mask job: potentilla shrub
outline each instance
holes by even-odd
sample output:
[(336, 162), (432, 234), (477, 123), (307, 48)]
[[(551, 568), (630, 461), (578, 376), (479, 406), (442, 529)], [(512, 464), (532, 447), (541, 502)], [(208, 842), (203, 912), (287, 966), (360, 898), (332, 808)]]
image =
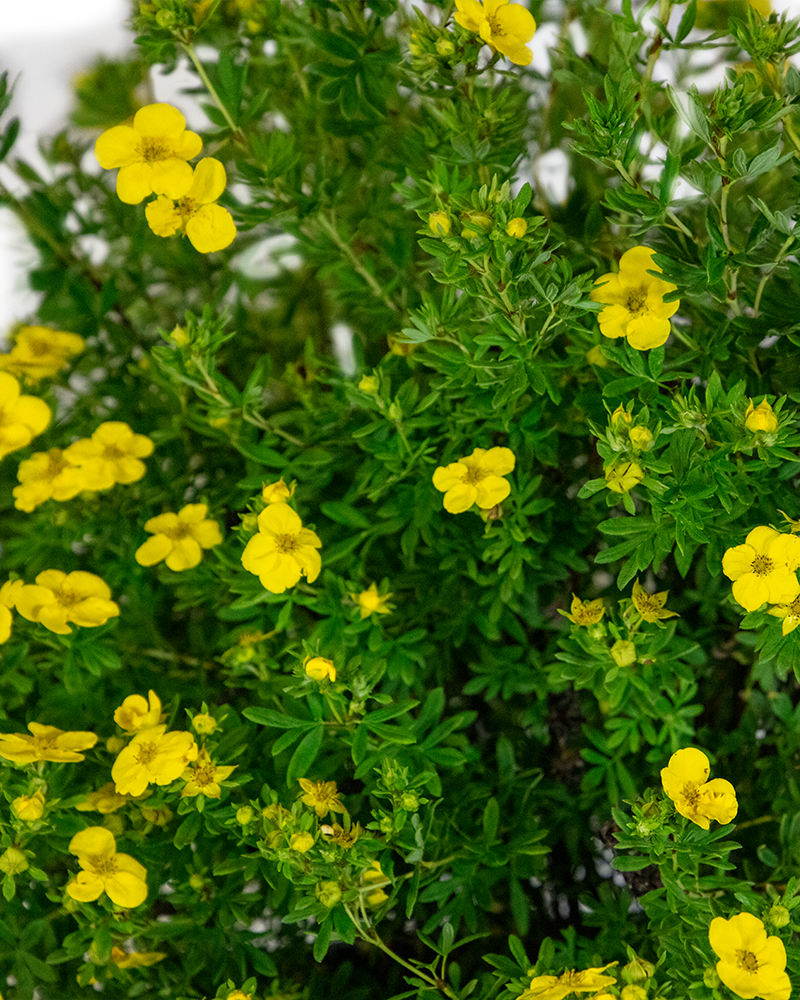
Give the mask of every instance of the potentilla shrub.
[[(0, 361), (0, 882), (0, 992), (7, 1000), (113, 998), (561, 1000), (579, 996), (610, 1000), (787, 1000), (800, 984), (800, 780), (800, 494), (800, 273), (795, 225), (800, 214), (800, 22), (758, 3), (441, 0), (416, 7), (393, 0), (153, 0), (132, 5), (136, 45), (125, 58), (99, 61), (77, 79), (70, 124), (42, 142), (43, 164), (21, 159), (8, 79), (0, 86), (2, 202), (24, 224), (36, 254), (29, 281), (41, 302), (12, 329)], [(169, 90), (177, 66), (192, 76)]]

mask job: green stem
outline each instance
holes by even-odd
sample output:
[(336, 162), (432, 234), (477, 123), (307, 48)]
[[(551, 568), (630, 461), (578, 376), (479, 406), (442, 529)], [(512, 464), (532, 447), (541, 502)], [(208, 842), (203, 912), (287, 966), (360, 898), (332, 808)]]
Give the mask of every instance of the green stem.
[(349, 260), (359, 275), (363, 278), (375, 295), (383, 301), (386, 306), (394, 312), (399, 312), (398, 307), (390, 298), (373, 275), (368, 272), (338, 231), (332, 221), (321, 215), (317, 220), (322, 229), (327, 233), (341, 251)]
[(234, 138), (240, 141), (244, 138), (242, 131), (234, 122), (227, 108), (219, 96), (197, 56), (193, 46), (188, 43), (181, 43), (181, 46), (193, 64), (204, 85), (212, 99), (224, 117), (229, 127)]
[(766, 282), (783, 259), (788, 249), (795, 240), (794, 235), (790, 235), (780, 249), (776, 260), (772, 266), (763, 274), (758, 285), (753, 308), (753, 312), (754, 318), (758, 317), (761, 299)]

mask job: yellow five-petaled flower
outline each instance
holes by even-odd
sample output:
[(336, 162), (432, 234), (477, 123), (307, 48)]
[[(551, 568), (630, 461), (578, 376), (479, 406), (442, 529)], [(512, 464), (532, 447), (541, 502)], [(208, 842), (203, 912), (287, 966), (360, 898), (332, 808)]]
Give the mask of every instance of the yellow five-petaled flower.
[(82, 871), (66, 887), (67, 894), (78, 901), (88, 902), (96, 900), (104, 891), (118, 907), (129, 908), (136, 907), (145, 901), (148, 891), (146, 880), (146, 869), (130, 855), (116, 852), (116, 842), (112, 833), (104, 827), (94, 826), (81, 831), (71, 839), (68, 850), (77, 857)]
[(510, 61), (518, 65), (530, 65), (533, 55), (525, 43), (533, 38), (536, 28), (536, 21), (525, 6), (503, 0), (456, 0), (457, 12), (454, 19), (461, 27), (480, 35), (481, 39), (493, 49), (508, 57)]
[(762, 921), (750, 913), (742, 912), (728, 919), (717, 917), (712, 920), (709, 929), (709, 942), (719, 958), (716, 967), (720, 979), (733, 992), (744, 1000), (759, 998), (763, 1000), (789, 1000), (791, 992), (791, 983), (785, 970), (786, 962), (785, 946), (779, 937), (772, 935), (768, 936)]
[(510, 449), (503, 447), (494, 447), (488, 450), (476, 447), (469, 456), (463, 457), (445, 467), (438, 467), (433, 474), (433, 484), (437, 490), (444, 492), (443, 505), (448, 512), (456, 514), (466, 511), (474, 504), (483, 510), (490, 509), (500, 503), (510, 494), (511, 486), (504, 477), (515, 468), (515, 456)]
[(697, 748), (686, 748), (677, 751), (671, 756), (667, 767), (661, 770), (661, 778), (664, 791), (673, 802), (678, 813), (702, 828), (708, 830), (712, 819), (724, 825), (732, 821), (738, 811), (738, 805), (733, 785), (725, 779), (717, 778), (708, 781), (710, 768), (707, 756)]
[(202, 253), (210, 253), (230, 246), (236, 235), (236, 226), (229, 211), (216, 203), (226, 187), (226, 174), (223, 164), (213, 158), (204, 158), (196, 165), (191, 186), (182, 198), (176, 201), (162, 194), (146, 206), (145, 215), (152, 231), (158, 236), (170, 237), (180, 230), (186, 235), (196, 250)]
[(677, 613), (664, 607), (668, 596), (668, 591), (652, 594), (644, 590), (636, 579), (634, 583), (632, 597), (635, 608), (644, 621), (658, 624), (661, 619), (677, 616)]
[(767, 601), (777, 604), (784, 604), (792, 601), (800, 592), (796, 571), (800, 563), (800, 538), (791, 534), (782, 534), (768, 526), (758, 526), (750, 531), (743, 544), (727, 549), (723, 556), (722, 569), (726, 576), (733, 581), (732, 593), (735, 600), (748, 611), (754, 611)]
[(373, 582), (368, 589), (357, 593), (350, 592), (349, 597), (359, 606), (361, 620), (375, 613), (380, 614), (389, 614), (390, 610), (385, 604), (392, 595), (390, 592), (384, 595), (379, 595), (377, 585)]
[(19, 381), (11, 373), (0, 371), (0, 459), (13, 451), (27, 446), (33, 438), (44, 431), (51, 419), (51, 412), (47, 404), (37, 397), (21, 394)]
[(616, 982), (615, 977), (602, 974), (610, 967), (617, 965), (616, 961), (601, 967), (595, 967), (583, 970), (567, 970), (559, 976), (545, 975), (534, 977), (528, 989), (517, 1000), (560, 1000), (572, 993), (596, 992)]
[(287, 503), (272, 503), (259, 514), (257, 520), (259, 532), (249, 540), (241, 558), (244, 568), (259, 577), (262, 586), (272, 593), (281, 593), (298, 582), (304, 574), (310, 584), (316, 579), (321, 569), (321, 558), (317, 550), (323, 543), (313, 531), (303, 527), (300, 517)]
[(45, 377), (52, 377), (68, 364), (71, 356), (82, 352), (85, 347), (85, 340), (79, 335), (63, 331), (54, 331), (48, 328), (23, 326), (17, 332), (12, 349), (8, 354), (0, 354), (0, 368), (17, 376), (22, 375), (36, 383)]
[(222, 542), (222, 536), (216, 521), (206, 518), (208, 508), (205, 503), (186, 505), (177, 513), (168, 512), (149, 519), (144, 526), (144, 530), (154, 535), (136, 550), (135, 559), (141, 566), (151, 566), (164, 559), (168, 568), (174, 571), (181, 571), (196, 567), (202, 559), (202, 549), (210, 549)]
[(96, 734), (84, 731), (63, 731), (55, 727), (32, 722), (27, 727), (32, 735), (15, 733), (0, 735), (0, 757), (18, 763), (31, 763), (36, 761), (69, 762), (83, 761), (85, 757), (80, 751), (92, 748), (97, 742)]
[(321, 819), (325, 817), (329, 811), (345, 813), (346, 809), (339, 799), (339, 793), (335, 782), (313, 781), (306, 779), (299, 779), (299, 783), (305, 794), (300, 798), (303, 803), (315, 809), (317, 816)]

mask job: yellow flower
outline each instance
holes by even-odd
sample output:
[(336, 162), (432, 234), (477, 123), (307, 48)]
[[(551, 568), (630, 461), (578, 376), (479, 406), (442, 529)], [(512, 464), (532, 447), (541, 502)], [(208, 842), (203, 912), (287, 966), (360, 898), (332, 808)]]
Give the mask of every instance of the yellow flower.
[(43, 432), (50, 422), (51, 416), (50, 409), (44, 401), (36, 397), (20, 394), (20, 386), (18, 380), (10, 373), (0, 371), (0, 460), (11, 452), (27, 446), (34, 437)]
[(202, 147), (202, 140), (196, 133), (185, 130), (186, 120), (177, 109), (167, 104), (159, 103), (141, 108), (134, 117), (132, 126), (118, 125), (104, 132), (95, 143), (95, 156), (104, 169), (119, 169), (116, 185), (117, 194), (122, 201), (129, 204), (138, 204), (150, 193), (163, 194), (173, 199), (183, 198), (192, 185), (192, 169), (186, 161), (198, 155)]
[(467, 30), (478, 33), (483, 41), (493, 49), (508, 57), (511, 62), (518, 65), (529, 65), (532, 60), (532, 52), (525, 43), (533, 38), (536, 28), (536, 22), (528, 10), (520, 4), (510, 3), (505, 0), (483, 0), (483, 4), (476, 0), (455, 0), (458, 11), (455, 15), (455, 22)]
[(383, 904), (389, 897), (382, 887), (390, 884), (378, 861), (373, 861), (368, 869), (363, 872), (360, 879), (360, 885), (371, 890), (365, 894), (365, 903), (372, 908), (376, 908)]
[(574, 594), (569, 613), (562, 611), (559, 612), (575, 624), (579, 626), (589, 626), (599, 623), (604, 614), (604, 606), (602, 598), (584, 602), (578, 598)]
[(336, 671), (332, 660), (321, 657), (309, 657), (305, 658), (303, 665), (304, 671), (310, 678), (319, 682), (327, 678), (334, 683), (336, 679)]
[(192, 726), (196, 732), (205, 735), (213, 733), (218, 727), (217, 721), (209, 713), (201, 713), (194, 716), (192, 720)]
[(322, 545), (321, 541), (315, 533), (303, 527), (301, 519), (293, 509), (284, 503), (274, 503), (265, 508), (257, 517), (259, 532), (249, 540), (241, 558), (244, 568), (259, 577), (262, 586), (272, 593), (281, 593), (298, 582), (304, 574), (310, 584), (316, 579), (321, 569), (321, 558), (316, 550)]
[(640, 585), (638, 579), (634, 582), (632, 597), (635, 608), (644, 621), (657, 624), (659, 620), (678, 615), (677, 613), (669, 610), (664, 607), (669, 591), (652, 594), (645, 591)]
[(625, 463), (618, 463), (605, 470), (606, 485), (608, 489), (621, 494), (629, 492), (643, 480), (645, 474), (639, 465), (633, 461)]
[(207, 750), (203, 747), (198, 753), (195, 762), (188, 767), (181, 776), (186, 783), (181, 793), (181, 798), (201, 795), (211, 798), (220, 798), (221, 794), (220, 783), (229, 777), (232, 772), (239, 765), (227, 766), (216, 766), (211, 759)]
[(33, 327), (23, 326), (19, 330), (15, 338), (12, 350), (7, 354), (0, 355), (0, 368), (17, 376), (24, 375), (31, 381), (38, 382), (41, 378), (54, 376), (69, 363), (71, 356), (82, 352), (85, 348), (85, 340), (77, 334), (60, 331), (54, 331), (44, 327)]
[(661, 770), (661, 778), (664, 791), (673, 802), (677, 812), (702, 828), (708, 830), (711, 818), (724, 825), (732, 821), (739, 810), (734, 788), (727, 780), (718, 778), (708, 781), (709, 761), (705, 754), (695, 748), (686, 748), (677, 751), (671, 756), (667, 767)]
[(301, 797), (301, 801), (308, 806), (314, 808), (319, 819), (324, 818), (329, 811), (342, 813), (346, 811), (339, 799), (336, 782), (313, 782), (307, 779), (298, 779), (302, 789), (306, 794)]
[(610, 647), (610, 653), (613, 659), (619, 668), (624, 668), (630, 666), (636, 662), (637, 657), (634, 643), (628, 640), (619, 639)]
[(393, 594), (379, 595), (377, 585), (373, 582), (368, 589), (357, 594), (353, 592), (349, 594), (350, 598), (358, 604), (360, 609), (360, 616), (362, 620), (374, 613), (383, 614), (390, 614), (390, 609), (386, 606), (386, 602)]
[(153, 965), (167, 957), (166, 953), (154, 952), (126, 952), (115, 946), (111, 952), (111, 960), (120, 969), (148, 967)]
[(344, 848), (348, 849), (352, 847), (363, 832), (363, 830), (358, 823), (353, 824), (347, 831), (338, 823), (335, 822), (331, 825), (320, 825), (320, 831), (324, 839), (328, 842), (335, 843)]
[(114, 711), (114, 721), (125, 731), (131, 733), (158, 725), (162, 718), (162, 705), (159, 697), (150, 689), (147, 701), (142, 695), (132, 695), (125, 698), (122, 704)]
[(639, 245), (622, 255), (619, 274), (609, 273), (596, 279), (591, 299), (606, 306), (598, 315), (601, 333), (608, 338), (626, 337), (633, 348), (644, 350), (659, 347), (665, 343), (670, 333), (670, 318), (679, 308), (679, 301), (664, 303), (663, 299), (666, 294), (675, 291), (677, 286), (649, 274), (647, 270), (662, 271), (652, 260), (653, 250)]
[(363, 375), (358, 384), (358, 389), (372, 395), (377, 395), (379, 388), (379, 378), (373, 375), (367, 375)]
[(0, 646), (10, 638), (13, 620), (12, 610), (16, 605), (16, 600), (24, 585), (23, 580), (7, 581), (0, 587)]
[(229, 211), (215, 203), (226, 187), (226, 174), (223, 164), (213, 158), (204, 158), (197, 164), (190, 189), (176, 202), (163, 194), (146, 206), (145, 215), (152, 231), (162, 237), (170, 237), (180, 230), (186, 235), (196, 250), (202, 253), (209, 253), (223, 249), (232, 243), (236, 235), (236, 226)]
[(781, 603), (769, 609), (768, 613), (773, 616), (783, 619), (782, 626), (782, 635), (786, 635), (793, 631), (800, 625), (800, 595), (790, 603)]
[(305, 853), (314, 845), (314, 839), (313, 835), (307, 832), (299, 832), (292, 835), (289, 843), (290, 849), (297, 851), (301, 853)]
[(16, 508), (25, 512), (31, 512), (42, 503), (51, 498), (60, 501), (72, 499), (85, 488), (78, 468), (67, 461), (62, 450), (54, 447), (45, 452), (36, 453), (20, 463), (17, 474), (20, 484), (12, 490)]
[(720, 960), (716, 965), (717, 973), (722, 981), (732, 992), (746, 1000), (757, 997), (767, 1000), (788, 1000), (791, 993), (791, 982), (785, 970), (786, 962), (785, 946), (780, 938), (774, 935), (768, 936), (761, 920), (749, 913), (741, 912), (727, 920), (722, 917), (714, 917), (709, 927), (709, 941)]
[(794, 535), (782, 534), (767, 526), (759, 526), (750, 531), (744, 544), (730, 548), (723, 554), (722, 569), (726, 576), (733, 581), (732, 593), (735, 600), (748, 611), (754, 611), (767, 601), (778, 604), (785, 604), (800, 594), (800, 587), (795, 572), (800, 562), (800, 538)]
[(205, 518), (209, 507), (204, 503), (185, 505), (177, 514), (168, 512), (149, 519), (144, 526), (144, 530), (154, 535), (136, 550), (135, 559), (141, 566), (150, 566), (164, 559), (168, 568), (174, 571), (181, 571), (196, 567), (202, 559), (202, 549), (209, 549), (222, 542), (222, 536), (216, 521)]
[(32, 722), (27, 727), (33, 735), (21, 734), (0, 734), (0, 757), (18, 763), (31, 763), (35, 761), (68, 762), (82, 761), (86, 758), (80, 751), (94, 747), (98, 738), (96, 734), (84, 731), (63, 731), (55, 727)]
[(494, 447), (488, 450), (475, 447), (472, 454), (444, 467), (438, 467), (433, 474), (433, 486), (444, 494), (443, 503), (445, 510), (454, 514), (466, 511), (475, 503), (482, 509), (490, 509), (501, 502), (510, 494), (511, 486), (503, 477), (509, 474), (515, 467), (515, 456), (509, 448)]
[(104, 891), (117, 906), (127, 909), (141, 905), (147, 897), (146, 869), (130, 855), (116, 852), (116, 842), (112, 833), (103, 827), (95, 826), (81, 831), (71, 839), (68, 850), (78, 858), (79, 865), (83, 869), (74, 880), (68, 883), (66, 890), (71, 898), (84, 902), (95, 901)]
[(527, 224), (526, 220), (520, 217), (516, 217), (511, 219), (508, 223), (506, 229), (507, 234), (511, 237), (518, 239), (522, 238), (527, 233)]
[(777, 429), (778, 425), (778, 420), (772, 409), (771, 405), (764, 399), (755, 410), (751, 399), (745, 414), (745, 427), (752, 433), (760, 432), (771, 433)]
[(41, 791), (37, 791), (31, 796), (19, 796), (12, 801), (11, 807), (17, 818), (27, 822), (34, 822), (40, 819), (43, 814), (45, 802), (45, 796)]
[(141, 812), (142, 816), (147, 822), (157, 826), (167, 826), (173, 818), (174, 814), (170, 808), (165, 805), (160, 807), (142, 807)]
[(615, 411), (611, 414), (610, 421), (612, 427), (616, 427), (620, 420), (622, 420), (628, 424), (632, 423), (632, 414), (621, 404), (619, 404)]
[(35, 585), (25, 585), (20, 589), (16, 598), (16, 606), (19, 613), (28, 620), (41, 623), (49, 630), (58, 634), (68, 634), (73, 631), (67, 623), (71, 622), (82, 627), (97, 627), (120, 614), (119, 606), (111, 600), (111, 590), (99, 576), (83, 571), (74, 571), (68, 574), (56, 569), (43, 571), (37, 576)]
[(637, 984), (629, 984), (624, 986), (620, 994), (621, 1000), (646, 1000), (647, 996), (647, 992), (645, 988)]
[(614, 976), (603, 975), (606, 969), (617, 964), (613, 962), (601, 967), (595, 967), (580, 971), (568, 970), (559, 976), (549, 975), (533, 977), (529, 987), (517, 1000), (560, 1000), (572, 993), (596, 992), (609, 985), (613, 985), (616, 981)]
[(139, 480), (146, 474), (146, 465), (140, 460), (150, 455), (154, 449), (153, 441), (146, 436), (134, 433), (127, 423), (111, 420), (100, 425), (89, 439), (82, 439), (68, 446), (63, 453), (66, 460), (72, 464), (79, 466), (82, 478), (82, 488), (96, 491), (110, 488), (116, 484), (129, 484)]
[(452, 222), (445, 211), (438, 211), (429, 214), (428, 224), (431, 231), (438, 236), (446, 236), (450, 234)]
[(597, 344), (587, 351), (585, 356), (588, 363), (594, 366), (606, 368), (609, 367), (609, 362), (602, 352), (601, 345)]
[(653, 434), (647, 427), (641, 426), (637, 426), (630, 429), (629, 433), (629, 437), (632, 448), (637, 451), (645, 450), (649, 450), (652, 445), (653, 439)]
[(288, 488), (282, 477), (278, 482), (263, 485), (262, 493), (262, 497), (265, 502), (269, 504), (288, 501), (294, 494), (296, 486), (294, 482)]
[(413, 353), (417, 350), (418, 345), (413, 343), (407, 343), (400, 341), (394, 336), (390, 334), (387, 337), (387, 345), (391, 354), (398, 356), (405, 357)]
[(163, 724), (140, 731), (134, 736), (129, 745), (120, 752), (112, 768), (111, 776), (116, 786), (116, 791), (121, 794), (141, 795), (150, 783), (166, 785), (181, 776), (187, 764), (197, 758), (198, 748), (190, 733), (180, 731), (167, 733)]
[(463, 214), (461, 218), (462, 226), (462, 231), (461, 235), (466, 238), (471, 238), (478, 237), (491, 230), (494, 223), (493, 217), (485, 212), (470, 211)]
[(133, 797), (129, 795), (122, 795), (116, 792), (114, 782), (105, 783), (99, 790), (87, 794), (86, 798), (75, 806), (76, 810), (98, 812), (104, 815), (111, 815), (117, 810), (131, 801)]
[(246, 994), (238, 989), (228, 994), (226, 1000), (251, 1000), (252, 994)]

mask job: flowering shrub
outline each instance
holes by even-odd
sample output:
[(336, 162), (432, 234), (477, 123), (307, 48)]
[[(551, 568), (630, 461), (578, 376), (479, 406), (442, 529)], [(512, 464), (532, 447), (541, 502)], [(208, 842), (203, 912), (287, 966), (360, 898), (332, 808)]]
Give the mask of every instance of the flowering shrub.
[[(131, 5), (137, 51), (90, 68), (78, 79), (69, 125), (42, 143), (43, 166), (19, 158), (9, 81), (0, 76), (2, 199), (30, 234), (39, 307), (9, 332), (0, 360), (0, 883), (0, 992), (6, 1000), (113, 998), (560, 1000), (787, 1000), (800, 986), (800, 737), (800, 482), (798, 285), (800, 22), (754, 2), (437, 0), (417, 7), (396, 0), (151, 0)], [(548, 182), (547, 161), (563, 163), (560, 190)]]

